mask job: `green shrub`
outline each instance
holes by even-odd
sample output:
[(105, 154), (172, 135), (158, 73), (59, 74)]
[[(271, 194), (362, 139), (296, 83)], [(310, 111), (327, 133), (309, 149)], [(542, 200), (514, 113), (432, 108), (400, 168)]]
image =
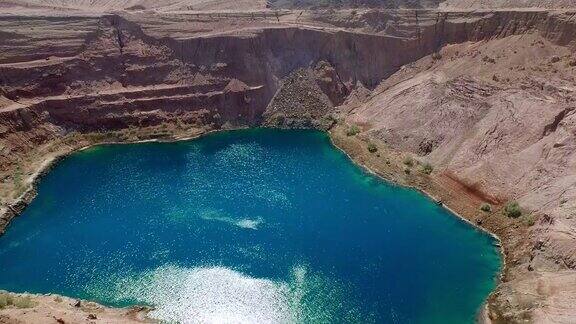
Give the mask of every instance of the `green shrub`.
[(23, 173), (21, 168), (20, 165), (17, 165), (13, 177), (13, 179), (15, 187), (19, 187), (22, 185), (23, 177)]
[(1, 293), (0, 294), (0, 309), (4, 308), (8, 306), (14, 306), (18, 308), (30, 308), (36, 306), (37, 303), (29, 296), (14, 296), (9, 293), (3, 292)]
[(0, 309), (4, 308), (4, 307), (8, 306), (8, 295), (5, 293), (0, 293)]
[(535, 217), (532, 215), (530, 215), (526, 217), (523, 221), (523, 222), (526, 226), (530, 226), (529, 227), (534, 225), (535, 223)]
[(414, 164), (414, 162), (412, 158), (408, 156), (409, 157), (405, 157), (403, 161), (403, 164), (409, 167), (412, 167)]
[(377, 148), (375, 144), (371, 143), (369, 143), (367, 148), (369, 152), (373, 153), (377, 152), (378, 149)]
[(516, 218), (521, 216), (522, 214), (521, 208), (520, 207), (518, 203), (514, 201), (507, 203), (504, 209), (504, 213), (509, 217)]
[(23, 173), (21, 168), (18, 164), (15, 171), (13, 176), (14, 192), (14, 197), (18, 197), (22, 195), (25, 192), (26, 188), (24, 184), (23, 177)]
[(35, 306), (36, 304), (31, 298), (30, 296), (18, 296), (14, 298), (13, 305), (18, 308), (31, 308)]
[(426, 163), (423, 164), (422, 168), (422, 172), (428, 175), (430, 175), (431, 174), (433, 170), (433, 166), (431, 164), (426, 162)]
[(346, 135), (349, 136), (354, 136), (361, 132), (360, 131), (359, 127), (355, 125), (353, 125), (347, 130)]
[(483, 203), (480, 207), (480, 210), (484, 212), (491, 212), (492, 210), (492, 209), (491, 205), (487, 203)]
[(442, 55), (438, 52), (436, 52), (432, 54), (431, 57), (434, 60), (438, 60), (442, 59)]

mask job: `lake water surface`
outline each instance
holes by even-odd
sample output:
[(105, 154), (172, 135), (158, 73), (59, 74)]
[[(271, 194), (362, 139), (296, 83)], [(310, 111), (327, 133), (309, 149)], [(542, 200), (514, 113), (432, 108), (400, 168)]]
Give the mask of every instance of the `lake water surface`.
[(57, 165), (39, 184), (37, 197), (0, 239), (0, 288), (16, 292), (53, 293), (94, 300), (113, 306), (140, 304), (154, 305), (153, 317), (171, 322), (326, 323), (344, 322), (411, 323), (472, 323), (481, 304), (495, 286), (501, 262), (492, 238), (468, 225), (416, 191), (392, 185), (363, 171), (332, 145), (326, 134), (314, 131), (289, 131), (256, 129), (212, 134), (193, 141), (99, 146), (74, 154)]

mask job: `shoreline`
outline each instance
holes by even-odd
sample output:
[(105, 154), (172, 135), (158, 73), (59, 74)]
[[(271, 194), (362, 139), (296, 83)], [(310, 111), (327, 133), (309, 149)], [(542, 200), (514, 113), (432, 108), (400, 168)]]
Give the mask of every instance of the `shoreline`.
[[(37, 187), (42, 178), (47, 174), (61, 161), (74, 153), (84, 151), (96, 146), (107, 145), (122, 145), (152, 143), (173, 143), (194, 140), (213, 133), (260, 128), (272, 128), (270, 127), (237, 127), (239, 128), (203, 130), (197, 134), (187, 136), (168, 138), (156, 138), (131, 141), (105, 141), (92, 143), (72, 148), (48, 158), (41, 163), (40, 168), (27, 178), (27, 189), (10, 204), (7, 204), (7, 209), (0, 214), (0, 218), (10, 214), (4, 227), (0, 229), (0, 236), (5, 233), (13, 219), (21, 214), (37, 195)], [(499, 250), (501, 261), (501, 267), (495, 287), (486, 298), (477, 311), (475, 323), (491, 323), (488, 314), (488, 301), (502, 283), (507, 265), (507, 260), (504, 250), (503, 242), (500, 236), (486, 228), (476, 224), (446, 204), (431, 193), (415, 185), (407, 183), (402, 183), (392, 178), (381, 174), (371, 168), (336, 143), (334, 132), (338, 125), (325, 130), (319, 130), (326, 134), (332, 146), (343, 153), (353, 164), (372, 175), (393, 185), (415, 190), (440, 206), (462, 221), (494, 239), (499, 244), (493, 246)], [(144, 310), (142, 305), (133, 305), (129, 307), (120, 308), (103, 305), (102, 308), (116, 311), (137, 309)], [(21, 293), (12, 293), (18, 295), (47, 296), (47, 294)], [(50, 296), (60, 296), (64, 298), (78, 300), (71, 297), (57, 294), (48, 294)], [(144, 320), (155, 320), (146, 316)], [(148, 308), (148, 312), (154, 308)], [(82, 300), (84, 302), (94, 302)]]
[[(131, 141), (106, 141), (91, 143), (87, 145), (83, 145), (78, 147), (74, 147), (67, 151), (61, 152), (49, 157), (41, 163), (40, 167), (26, 179), (26, 188), (22, 194), (14, 199), (11, 203), (6, 204), (7, 208), (0, 215), (0, 219), (4, 218), (8, 220), (4, 227), (0, 227), (0, 236), (3, 235), (13, 219), (21, 214), (36, 196), (37, 184), (53, 167), (63, 159), (74, 153), (89, 149), (95, 146), (106, 145), (120, 145), (146, 143), (168, 143), (191, 140), (207, 135), (211, 133), (225, 130), (219, 130), (213, 129), (211, 130), (203, 131), (199, 134), (182, 137), (177, 137), (164, 139), (160, 138), (147, 139)], [(232, 131), (237, 129), (228, 129)]]
[(503, 241), (499, 235), (473, 222), (447, 205), (431, 193), (415, 185), (400, 183), (394, 179), (385, 177), (365, 164), (357, 160), (348, 152), (334, 141), (334, 135), (331, 128), (326, 132), (332, 145), (339, 150), (354, 164), (374, 176), (393, 185), (415, 190), (429, 199), (438, 204), (447, 211), (461, 221), (471, 226), (476, 230), (488, 235), (496, 241), (499, 245), (493, 246), (498, 250), (501, 261), (501, 268), (498, 272), (497, 280), (495, 286), (479, 308), (476, 315), (476, 323), (485, 324), (491, 324), (492, 322), (489, 317), (488, 302), (491, 297), (496, 292), (498, 287), (504, 282), (504, 275), (507, 268), (507, 259), (504, 250)]

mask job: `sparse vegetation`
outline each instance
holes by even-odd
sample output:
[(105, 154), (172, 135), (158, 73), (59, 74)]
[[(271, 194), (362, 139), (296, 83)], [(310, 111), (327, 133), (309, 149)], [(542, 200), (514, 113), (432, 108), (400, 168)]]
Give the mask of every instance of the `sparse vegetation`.
[(429, 163), (427, 162), (423, 164), (421, 170), (424, 174), (430, 175), (433, 171), (433, 166)]
[(18, 165), (14, 173), (13, 178), (15, 192), (15, 196), (17, 197), (21, 195), (24, 192), (25, 188), (23, 182), (23, 174), (20, 165)]
[(29, 296), (19, 296), (4, 292), (0, 292), (0, 309), (10, 306), (13, 306), (17, 308), (30, 308), (35, 307), (37, 303)]
[(369, 143), (367, 148), (369, 152), (373, 153), (377, 152), (378, 149), (374, 143)]
[(328, 114), (324, 116), (323, 115), (323, 120), (324, 119), (330, 122), (331, 124), (338, 123), (338, 120), (334, 114)]
[(489, 63), (495, 64), (493, 63), (495, 63), (495, 59), (491, 57), (490, 57), (487, 55), (485, 55), (482, 59), (482, 61)]
[(22, 182), (22, 171), (20, 165), (17, 165), (16, 168), (13, 179), (14, 179), (15, 185), (16, 185)]
[(13, 305), (18, 308), (31, 308), (35, 306), (36, 304), (37, 303), (33, 301), (30, 296), (26, 296), (20, 297), (22, 296), (18, 296), (13, 299)]
[(534, 215), (527, 215), (529, 216), (525, 217), (523, 221), (524, 225), (529, 226), (529, 227), (535, 225), (535, 219)]
[(507, 203), (505, 207), (504, 208), (504, 212), (508, 217), (517, 218), (521, 216), (522, 214), (521, 208), (520, 207), (518, 203), (514, 201)]
[(93, 133), (89, 133), (84, 135), (86, 138), (92, 142), (97, 142), (95, 143), (102, 142), (103, 142), (110, 139), (111, 134), (110, 134), (103, 132), (95, 132)]
[(277, 126), (280, 125), (284, 124), (285, 119), (286, 121), (286, 116), (282, 113), (276, 113), (272, 118), (272, 123)]
[(492, 207), (491, 205), (487, 203), (484, 203), (480, 206), (480, 210), (484, 212), (490, 212), (492, 211)]
[(346, 135), (349, 136), (354, 136), (361, 132), (360, 131), (359, 127), (355, 125), (353, 125), (347, 130)]
[(408, 156), (403, 159), (403, 164), (409, 167), (412, 167), (414, 164), (414, 162), (412, 158)]
[(324, 129), (328, 129), (336, 123), (338, 123), (338, 121), (334, 115), (330, 114), (323, 116), (320, 120), (320, 126)]

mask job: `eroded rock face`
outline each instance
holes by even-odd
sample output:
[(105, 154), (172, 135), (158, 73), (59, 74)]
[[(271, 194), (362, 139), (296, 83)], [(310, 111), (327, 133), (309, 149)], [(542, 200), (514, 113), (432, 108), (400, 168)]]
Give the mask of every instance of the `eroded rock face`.
[[(211, 129), (262, 125), (286, 127), (329, 127), (336, 113), (347, 122), (362, 125), (363, 135), (433, 164), (439, 176), (458, 183), (470, 193), (497, 205), (513, 199), (535, 214), (532, 226), (487, 217), (480, 222), (503, 237), (508, 262), (503, 284), (490, 299), (489, 312), (494, 321), (569, 321), (576, 316), (574, 282), (576, 261), (576, 152), (575, 87), (574, 14), (569, 12), (517, 11), (476, 12), (345, 10), (308, 12), (218, 13), (169, 14), (130, 11), (119, 14), (86, 13), (1, 16), (0, 23), (0, 166), (6, 185), (14, 180), (13, 170), (20, 161), (67, 134), (99, 132), (173, 124)], [(8, 222), (7, 217), (0, 219), (0, 228)]]
[[(527, 240), (517, 240), (514, 229), (499, 224), (494, 230), (504, 237), (507, 262), (505, 282), (491, 299), (495, 304), (493, 317), (504, 322), (527, 320), (538, 322), (556, 321), (569, 322), (576, 314), (569, 304), (574, 302), (574, 286), (559, 284), (575, 280), (576, 236), (576, 222), (574, 218), (576, 195), (576, 133), (573, 104), (576, 98), (572, 88), (576, 71), (569, 67), (573, 54), (573, 49), (553, 44), (539, 33), (534, 33), (475, 43), (454, 44), (444, 47), (437, 56), (424, 58), (402, 69), (381, 84), (367, 102), (355, 108), (349, 116), (351, 122), (361, 124), (375, 137), (400, 150), (409, 151), (442, 169), (444, 174), (483, 195), (485, 200), (496, 204), (516, 200), (534, 214), (524, 214), (523, 222), (529, 226)], [(510, 227), (522, 227), (522, 222), (518, 222)]]

